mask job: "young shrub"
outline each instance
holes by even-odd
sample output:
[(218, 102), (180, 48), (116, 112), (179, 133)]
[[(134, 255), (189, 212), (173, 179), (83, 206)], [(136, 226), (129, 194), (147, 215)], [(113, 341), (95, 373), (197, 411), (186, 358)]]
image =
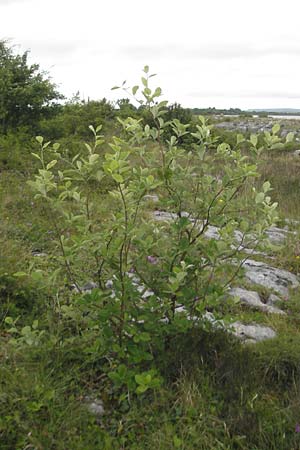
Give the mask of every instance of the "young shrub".
[[(188, 126), (177, 119), (164, 121), (167, 103), (161, 100), (161, 88), (151, 89), (149, 84), (151, 76), (146, 65), (140, 86), (134, 86), (130, 91), (134, 97), (141, 91), (140, 105), (147, 108), (152, 117), (152, 126), (137, 118), (118, 119), (123, 129), (122, 137), (114, 136), (109, 144), (110, 150), (104, 153), (101, 127), (90, 127), (94, 137), (94, 146), (87, 144), (84, 152), (67, 161), (57, 144), (46, 143), (39, 136), (40, 153), (33, 155), (40, 161), (41, 169), (30, 184), (35, 192), (35, 197), (44, 204), (56, 234), (61, 253), (60, 262), (69, 281), (80, 294), (68, 308), (82, 310), (81, 334), (98, 333), (101, 338), (102, 369), (106, 371), (116, 387), (141, 394), (158, 386), (162, 382), (152, 357), (158, 349), (165, 350), (174, 335), (207, 323), (207, 311), (225, 320), (221, 298), (226, 288), (238, 273), (243, 260), (242, 248), (246, 245), (258, 246), (265, 230), (276, 220), (276, 206), (269, 197), (270, 184), (265, 182), (261, 191), (251, 190), (246, 200), (240, 193), (258, 176), (255, 160), (257, 140), (252, 136), (248, 143), (255, 158), (247, 156), (242, 151), (243, 137), (238, 136), (235, 147), (216, 140), (211, 126), (200, 115), (195, 132), (191, 133)], [(155, 211), (149, 209), (146, 196), (154, 192), (160, 197)], [(194, 141), (189, 151), (182, 149), (179, 143), (183, 135)], [(96, 194), (108, 185), (112, 187), (106, 197)], [(163, 137), (166, 129), (173, 132), (165, 145)], [(89, 285), (90, 293), (85, 293), (85, 281), (94, 280)]]

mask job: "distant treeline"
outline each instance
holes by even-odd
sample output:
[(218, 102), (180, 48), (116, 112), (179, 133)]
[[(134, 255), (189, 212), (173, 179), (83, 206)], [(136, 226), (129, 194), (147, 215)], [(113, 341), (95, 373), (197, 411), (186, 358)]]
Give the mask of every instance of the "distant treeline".
[(229, 115), (251, 115), (251, 113), (242, 110), (238, 108), (223, 109), (219, 109), (214, 107), (210, 107), (208, 108), (193, 108), (189, 111), (191, 111), (193, 115), (222, 115), (220, 114)]

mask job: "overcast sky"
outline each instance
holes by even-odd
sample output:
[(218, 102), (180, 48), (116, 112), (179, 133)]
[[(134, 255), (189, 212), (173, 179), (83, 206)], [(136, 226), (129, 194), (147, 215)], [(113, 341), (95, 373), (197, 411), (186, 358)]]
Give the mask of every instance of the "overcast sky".
[(110, 88), (126, 79), (133, 86), (140, 77), (144, 64), (150, 65), (151, 71), (158, 74), (152, 83), (161, 87), (166, 98), (171, 102), (177, 101), (186, 107), (209, 107), (271, 108), (280, 107), (300, 108), (300, 0), (272, 0), (153, 0), (149, 1), (129, 0), (0, 0), (0, 39), (9, 38), (19, 52), (30, 49), (30, 61), (38, 63), (42, 69), (48, 71), (61, 92), (69, 97), (78, 90), (83, 98), (100, 99), (104, 97), (112, 100), (125, 95)]

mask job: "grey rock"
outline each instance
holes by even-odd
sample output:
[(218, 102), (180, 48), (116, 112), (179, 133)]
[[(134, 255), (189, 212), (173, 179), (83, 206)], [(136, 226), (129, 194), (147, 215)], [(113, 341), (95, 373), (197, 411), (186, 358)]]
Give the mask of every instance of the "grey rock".
[(273, 290), (285, 298), (289, 298), (289, 288), (294, 289), (299, 286), (299, 282), (297, 276), (288, 271), (283, 269), (279, 269), (268, 265), (264, 263), (253, 260), (248, 259), (241, 265), (245, 270), (245, 276), (247, 280), (251, 282)]
[(213, 314), (207, 311), (202, 317), (206, 320), (212, 325), (214, 329), (222, 329), (230, 333), (240, 340), (245, 344), (250, 343), (254, 344), (265, 340), (275, 338), (277, 333), (269, 327), (263, 326), (256, 324), (247, 325), (237, 321), (227, 326), (222, 320), (216, 320)]
[(276, 337), (276, 332), (269, 327), (263, 326), (256, 324), (246, 325), (240, 322), (236, 322), (231, 325), (231, 330), (232, 334), (245, 343), (255, 343), (274, 338)]
[(228, 331), (228, 327), (225, 324), (223, 320), (219, 320), (215, 318), (214, 314), (211, 312), (207, 311), (202, 315), (202, 319), (203, 319), (208, 322), (212, 325), (214, 329), (221, 329), (225, 331)]
[(151, 201), (155, 203), (157, 203), (159, 201), (159, 197), (156, 195), (154, 194), (152, 195), (148, 194), (150, 195), (145, 195), (143, 198), (144, 200)]
[(133, 273), (127, 273), (127, 276), (131, 279), (132, 283), (136, 288), (139, 293), (142, 294), (141, 297), (141, 299), (145, 300), (150, 297), (154, 295), (155, 295), (153, 291), (152, 290), (147, 288), (142, 282), (139, 277), (138, 277)]
[(90, 292), (94, 289), (98, 288), (98, 284), (92, 281), (88, 281), (90, 282), (85, 283), (81, 288), (82, 291), (86, 292)]
[(103, 416), (105, 412), (103, 402), (101, 399), (94, 398), (94, 399), (90, 397), (85, 397), (85, 401), (86, 405), (87, 408), (90, 413), (96, 416)]
[(293, 152), (294, 157), (295, 156), (300, 157), (300, 149), (296, 150)]
[(251, 291), (241, 288), (235, 287), (237, 288), (231, 288), (228, 293), (230, 296), (239, 298), (241, 302), (248, 304), (249, 306), (253, 306), (258, 307), (262, 303), (259, 294), (255, 291)]
[(172, 213), (165, 211), (154, 211), (153, 214), (153, 216), (155, 220), (164, 222), (165, 221), (167, 222), (178, 219), (178, 215), (174, 213)]
[(113, 287), (113, 280), (109, 279), (111, 280), (108, 280), (105, 284), (106, 289), (112, 289)]
[(220, 235), (218, 227), (210, 225), (208, 225), (205, 232), (204, 233), (205, 237), (209, 238), (210, 239), (214, 239), (218, 240), (220, 239)]
[(36, 251), (32, 251), (32, 255), (35, 257), (46, 257), (48, 256), (47, 253)]
[(91, 293), (92, 290), (99, 287), (98, 284), (92, 281), (90, 281), (81, 286), (73, 284), (71, 285), (71, 289), (77, 293)]
[(284, 228), (281, 228), (273, 226), (274, 227), (270, 227), (266, 232), (266, 236), (267, 235), (270, 242), (275, 245), (280, 245), (284, 243), (288, 236), (291, 236), (297, 234)]
[(265, 252), (260, 251), (245, 247), (241, 246), (237, 247), (239, 248), (233, 247), (233, 249), (239, 250), (237, 251), (242, 251), (247, 254), (252, 255), (256, 255), (271, 259), (275, 259), (275, 258), (269, 255)]
[[(283, 244), (287, 237), (294, 235), (297, 233), (287, 230), (289, 229), (272, 226), (266, 231), (266, 235), (271, 243), (275, 245), (279, 245)], [(245, 244), (245, 237), (243, 233), (239, 230), (235, 230), (234, 235), (237, 245), (238, 245), (237, 250), (241, 251), (242, 250), (248, 252), (248, 253), (265, 255), (264, 253), (260, 253), (257, 251), (251, 250), (247, 245), (247, 241)], [(207, 238), (212, 239), (220, 239), (220, 228), (216, 226), (210, 225), (206, 226), (204, 221), (199, 221), (199, 231), (204, 227), (206, 228), (204, 234)], [(165, 211), (154, 211), (153, 214), (154, 219), (158, 221), (170, 221), (175, 220), (179, 217), (178, 214)], [(258, 244), (254, 236), (249, 234), (247, 237), (248, 241), (250, 238), (250, 246)], [(188, 217), (193, 224), (194, 220), (188, 212), (182, 212), (180, 217)]]
[(186, 217), (191, 219), (191, 223), (193, 221), (188, 212), (184, 211), (180, 212), (180, 215), (176, 213), (173, 213), (165, 211), (158, 210), (153, 212), (153, 216), (155, 220), (160, 221), (170, 221), (178, 219), (180, 217)]
[(154, 295), (154, 292), (152, 290), (148, 289), (143, 285), (140, 285), (136, 283), (133, 283), (135, 286), (137, 290), (141, 295), (142, 293), (141, 297), (142, 299), (146, 299)]
[(281, 301), (281, 298), (278, 296), (272, 293), (271, 293), (268, 298), (266, 304), (271, 306), (275, 306), (276, 308), (276, 304)]
[(276, 314), (285, 315), (286, 313), (280, 309), (273, 305), (263, 303), (259, 295), (256, 291), (252, 291), (236, 287), (238, 288), (231, 288), (228, 294), (233, 297), (238, 297), (242, 303), (259, 310), (263, 312)]
[(299, 220), (291, 219), (286, 218), (285, 221), (288, 225), (297, 226), (300, 224), (300, 221)]

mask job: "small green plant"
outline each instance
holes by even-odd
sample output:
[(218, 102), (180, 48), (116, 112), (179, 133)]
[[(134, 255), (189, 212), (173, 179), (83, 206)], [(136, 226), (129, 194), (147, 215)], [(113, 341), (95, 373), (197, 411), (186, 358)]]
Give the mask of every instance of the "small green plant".
[(10, 326), (7, 330), (7, 334), (8, 333), (12, 336), (9, 342), (13, 345), (22, 347), (23, 343), (29, 346), (37, 346), (41, 343), (41, 339), (45, 332), (44, 330), (39, 330), (39, 325), (38, 320), (34, 320), (31, 326), (27, 325), (18, 329), (17, 324), (18, 318), (14, 319), (8, 315), (5, 319), (5, 325)]
[[(238, 273), (243, 257), (240, 247), (245, 242), (260, 241), (266, 228), (276, 221), (276, 206), (269, 197), (270, 183), (265, 182), (261, 190), (252, 189), (246, 201), (239, 193), (258, 176), (255, 159), (262, 149), (257, 149), (257, 138), (252, 135), (248, 143), (251, 155), (243, 153), (244, 136), (238, 136), (235, 147), (217, 140), (205, 118), (199, 116), (195, 132), (190, 132), (188, 124), (183, 124), (177, 119), (165, 121), (167, 102), (161, 100), (161, 88), (151, 89), (149, 68), (145, 65), (141, 88), (137, 85), (130, 89), (124, 83), (123, 88), (135, 97), (141, 91), (141, 96), (136, 100), (151, 113), (152, 125), (135, 118), (119, 119), (123, 132), (122, 136), (113, 136), (107, 152), (100, 127), (89, 127), (94, 137), (94, 145), (86, 144), (84, 152), (68, 160), (58, 144), (45, 143), (42, 137), (36, 137), (41, 150), (33, 156), (40, 162), (41, 167), (30, 185), (35, 193), (35, 199), (43, 204), (55, 232), (61, 255), (58, 261), (68, 280), (78, 293), (71, 304), (59, 311), (62, 316), (71, 312), (74, 321), (80, 320), (81, 336), (97, 333), (101, 349), (102, 369), (118, 389), (142, 393), (158, 387), (161, 381), (154, 359), (154, 351), (167, 349), (173, 335), (205, 323), (204, 314), (208, 310), (225, 320), (219, 300), (226, 288)], [(112, 186), (105, 199), (110, 205), (110, 210), (103, 214), (95, 193), (107, 185)], [(158, 212), (151, 211), (147, 205), (146, 195), (154, 192), (159, 194)], [(189, 152), (180, 146), (180, 137), (189, 135), (192, 142)], [(90, 293), (84, 293), (83, 284), (91, 278), (97, 287)], [(208, 238), (209, 227), (216, 227), (218, 238)], [(163, 139), (165, 131), (171, 128), (172, 133), (167, 142)], [(81, 311), (81, 320), (73, 310)], [(236, 230), (240, 236), (237, 244)]]

